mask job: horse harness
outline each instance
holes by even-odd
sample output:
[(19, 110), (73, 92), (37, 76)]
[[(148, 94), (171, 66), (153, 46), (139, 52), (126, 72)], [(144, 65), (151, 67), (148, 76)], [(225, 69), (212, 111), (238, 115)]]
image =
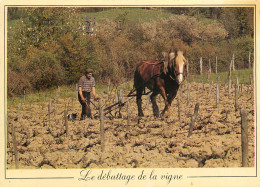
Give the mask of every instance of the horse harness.
[[(163, 63), (162, 61), (160, 62), (154, 63), (146, 62), (147, 61), (143, 62), (147, 64), (153, 65), (151, 76), (151, 78), (147, 81), (144, 83), (144, 85), (148, 83), (151, 79), (155, 79), (155, 78), (160, 76), (163, 72), (162, 68), (160, 69), (160, 73), (158, 74), (153, 75), (155, 74), (153, 74), (154, 68), (156, 65)], [(131, 97), (136, 95), (130, 95), (137, 89), (133, 88), (127, 96), (127, 97)], [(177, 77), (179, 75), (184, 73), (180, 73), (176, 74), (175, 70), (174, 73), (174, 75)], [(174, 81), (176, 81), (176, 79), (172, 77), (172, 76), (168, 74), (171, 80), (172, 79)], [(153, 91), (150, 91), (150, 92), (143, 94), (146, 95), (147, 95)]]
[[(162, 61), (155, 63), (150, 63), (145, 61), (144, 63), (148, 64), (153, 65), (152, 68), (151, 75), (151, 79), (154, 78), (155, 78), (161, 75), (163, 71), (162, 72), (162, 68), (160, 69), (160, 73), (158, 74), (153, 75), (155, 74), (153, 74), (154, 70), (154, 67), (159, 64), (160, 64), (164, 63)], [(174, 73), (175, 77), (176, 77), (181, 74), (182, 74), (184, 73), (180, 73), (176, 74), (175, 70)], [(177, 79), (174, 79), (169, 73), (169, 77), (174, 81)]]

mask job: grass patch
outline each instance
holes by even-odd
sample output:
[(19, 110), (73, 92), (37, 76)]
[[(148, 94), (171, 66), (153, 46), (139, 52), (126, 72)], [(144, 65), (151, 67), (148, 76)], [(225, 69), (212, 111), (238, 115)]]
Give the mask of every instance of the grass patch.
[[(228, 82), (228, 72), (221, 72), (216, 74), (214, 73), (212, 73), (208, 81), (207, 74), (192, 76), (189, 78), (188, 82), (201, 82), (203, 81), (204, 83), (217, 82), (219, 76), (219, 82), (227, 84)], [(252, 78), (253, 78), (253, 70), (251, 69), (244, 69), (242, 70), (237, 70), (232, 72), (231, 77), (232, 83), (234, 83), (236, 82), (236, 78), (238, 78), (239, 82), (240, 83), (244, 84), (248, 84), (249, 83), (249, 79), (250, 73)]]
[[(50, 98), (52, 100), (55, 98), (72, 98), (72, 97), (76, 98), (78, 97), (78, 93), (76, 89), (76, 84), (72, 84), (74, 85), (61, 86), (58, 88), (52, 88), (45, 91), (41, 91), (32, 93), (25, 94), (25, 99), (23, 95), (22, 95), (14, 97), (11, 97), (7, 99), (7, 106), (10, 107), (18, 107), (19, 103), (32, 104), (32, 103), (47, 102), (48, 102)], [(97, 82), (96, 85), (96, 91), (99, 96), (108, 93), (108, 86)], [(125, 83), (125, 87), (123, 84), (118, 86), (117, 88), (114, 86), (110, 85), (110, 90), (115, 91), (115, 89), (119, 90), (125, 88), (126, 91), (131, 90), (133, 86), (133, 82), (131, 81)]]
[(115, 20), (118, 16), (126, 14), (126, 19), (130, 21), (131, 23), (150, 22), (151, 20), (155, 20), (161, 18), (166, 18), (174, 14), (172, 14), (162, 9), (158, 10), (159, 9), (150, 9), (150, 10), (138, 8), (120, 8), (116, 9), (111, 9), (98, 12), (91, 12), (81, 13), (80, 16), (81, 19), (88, 17), (89, 18), (90, 16), (92, 20), (95, 17), (96, 22), (99, 23), (104, 23), (105, 18), (106, 19)]
[(37, 103), (38, 102), (49, 101), (49, 99), (60, 98), (76, 97), (77, 96), (76, 87), (75, 85), (72, 85), (68, 86), (61, 86), (58, 88), (52, 88), (44, 91), (40, 91), (26, 94), (25, 97), (22, 95), (16, 97), (12, 97), (7, 99), (7, 103), (8, 107), (17, 106), (21, 102), (27, 104)]

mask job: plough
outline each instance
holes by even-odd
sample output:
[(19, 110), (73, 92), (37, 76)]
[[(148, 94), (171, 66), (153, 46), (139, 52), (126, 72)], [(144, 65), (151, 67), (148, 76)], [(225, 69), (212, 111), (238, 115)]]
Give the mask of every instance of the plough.
[[(109, 119), (118, 118), (122, 118), (121, 109), (122, 111), (122, 109), (128, 101), (132, 100), (136, 95), (134, 92), (137, 90), (134, 87), (127, 95), (127, 97), (131, 97), (131, 98), (124, 102), (120, 101), (120, 100), (117, 102), (103, 109), (104, 113), (104, 117)], [(99, 107), (97, 107), (91, 100), (91, 102), (97, 111), (94, 116), (95, 118), (99, 117)], [(145, 89), (144, 92), (142, 95), (147, 95), (151, 93), (153, 91), (145, 92)], [(114, 114), (111, 112), (116, 111)]]

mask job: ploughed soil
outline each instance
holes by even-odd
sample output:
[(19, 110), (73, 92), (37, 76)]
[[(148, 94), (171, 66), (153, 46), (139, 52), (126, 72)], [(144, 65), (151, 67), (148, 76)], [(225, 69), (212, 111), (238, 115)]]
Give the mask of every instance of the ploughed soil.
[[(188, 82), (179, 91), (171, 106), (172, 115), (167, 118), (161, 117), (157, 118), (153, 117), (151, 104), (147, 96), (143, 96), (143, 109), (145, 116), (141, 118), (137, 118), (137, 108), (134, 97), (129, 100), (129, 119), (127, 123), (127, 105), (123, 106), (121, 110), (122, 118), (118, 118), (119, 114), (118, 109), (111, 112), (118, 117), (104, 119), (104, 150), (101, 152), (100, 123), (100, 118), (87, 119), (80, 121), (81, 106), (76, 98), (57, 98), (56, 110), (55, 112), (53, 98), (51, 98), (50, 117), (48, 113), (49, 100), (39, 103), (22, 103), (21, 108), (20, 118), (18, 121), (18, 107), (8, 107), (8, 118), (6, 158), (7, 168), (15, 168), (14, 140), (15, 135), (19, 168), (118, 168), (194, 168), (241, 167), (242, 159), (241, 136), (241, 118), (240, 109), (246, 109), (247, 113), (248, 135), (248, 163), (251, 168), (255, 166), (255, 120), (254, 89), (252, 85), (243, 85), (238, 94), (237, 110), (235, 110), (235, 85), (233, 85), (229, 95), (228, 86), (223, 84), (219, 85), (220, 93), (218, 106), (216, 106), (216, 84), (212, 84), (211, 93), (209, 84), (204, 85), (197, 83), (190, 83), (190, 97), (187, 101)], [(194, 126), (192, 135), (188, 137), (189, 127), (196, 103), (199, 103), (199, 111)], [(65, 125), (64, 115), (65, 103), (68, 109), (68, 114), (78, 113), (76, 120), (68, 121), (68, 129)], [(114, 103), (114, 95), (102, 94), (102, 101), (104, 108)], [(161, 112), (164, 106), (163, 98), (157, 95), (157, 102)], [(95, 107), (91, 104), (93, 117), (99, 115)], [(177, 106), (178, 101), (177, 97), (179, 97), (180, 108)], [(124, 102), (129, 98), (124, 97)], [(109, 113), (106, 117), (112, 117)], [(178, 114), (180, 110), (180, 120)]]

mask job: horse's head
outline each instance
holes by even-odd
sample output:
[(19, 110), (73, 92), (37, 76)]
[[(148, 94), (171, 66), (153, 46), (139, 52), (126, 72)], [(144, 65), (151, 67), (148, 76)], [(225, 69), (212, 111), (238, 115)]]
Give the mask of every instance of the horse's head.
[(164, 64), (164, 73), (169, 75), (170, 77), (174, 76), (174, 78), (179, 85), (184, 81), (184, 77), (185, 69), (187, 62), (182, 51), (175, 51), (173, 52), (172, 50), (168, 53), (163, 52)]

